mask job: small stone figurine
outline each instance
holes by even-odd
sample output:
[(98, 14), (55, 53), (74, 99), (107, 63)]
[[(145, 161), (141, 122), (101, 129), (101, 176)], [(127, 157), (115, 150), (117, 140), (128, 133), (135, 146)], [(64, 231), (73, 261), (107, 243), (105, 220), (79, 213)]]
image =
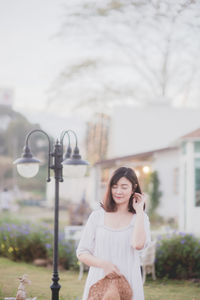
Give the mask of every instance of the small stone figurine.
[(26, 300), (25, 284), (30, 284), (31, 282), (27, 277), (27, 275), (25, 274), (21, 277), (19, 277), (20, 282), (17, 293), (16, 298), (16, 300)]

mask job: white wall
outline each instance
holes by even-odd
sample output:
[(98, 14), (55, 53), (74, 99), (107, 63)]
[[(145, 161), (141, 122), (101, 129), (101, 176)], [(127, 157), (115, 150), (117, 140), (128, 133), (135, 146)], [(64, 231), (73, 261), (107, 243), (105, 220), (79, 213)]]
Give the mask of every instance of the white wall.
[[(86, 201), (87, 199), (88, 184), (89, 178), (87, 177), (83, 177), (85, 178), (76, 178), (78, 179), (72, 178), (64, 178), (64, 182), (61, 182), (59, 186), (60, 195), (60, 199), (69, 200), (75, 203), (79, 203), (81, 200), (84, 194), (85, 191), (86, 193)], [(47, 206), (52, 207), (54, 206), (55, 181), (54, 178), (51, 178), (51, 182), (47, 183), (46, 188), (46, 192)]]
[[(97, 185), (100, 181), (100, 179), (99, 170), (92, 167), (89, 172), (89, 176), (81, 178), (64, 178), (64, 182), (60, 182), (59, 188), (60, 194), (59, 192), (60, 199), (65, 200), (69, 200), (73, 202), (74, 203), (79, 203), (84, 195), (86, 200), (89, 204), (91, 208), (95, 208), (99, 203), (98, 201), (99, 201)], [(46, 197), (47, 201), (46, 204), (49, 208), (54, 206), (55, 196), (54, 197), (55, 189), (55, 182), (54, 178), (51, 178), (51, 182), (46, 184)]]

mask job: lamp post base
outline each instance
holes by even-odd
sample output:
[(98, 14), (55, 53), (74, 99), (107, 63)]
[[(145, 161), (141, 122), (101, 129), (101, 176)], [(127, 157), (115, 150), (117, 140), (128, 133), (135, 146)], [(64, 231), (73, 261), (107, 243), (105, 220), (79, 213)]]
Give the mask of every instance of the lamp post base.
[(57, 283), (59, 282), (56, 282), (60, 279), (58, 278), (55, 280), (53, 277), (54, 282), (50, 287), (52, 291), (52, 300), (59, 300), (59, 291), (61, 287), (61, 285)]

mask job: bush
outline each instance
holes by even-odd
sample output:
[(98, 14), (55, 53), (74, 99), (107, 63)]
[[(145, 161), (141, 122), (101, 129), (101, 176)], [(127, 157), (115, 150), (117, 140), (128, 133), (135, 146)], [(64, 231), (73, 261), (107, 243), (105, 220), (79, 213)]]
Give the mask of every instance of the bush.
[(60, 239), (59, 244), (59, 262), (65, 269), (69, 269), (78, 270), (79, 268), (78, 261), (76, 255), (75, 248), (75, 244), (73, 240), (69, 240), (67, 241), (63, 239)]
[[(29, 224), (21, 224), (5, 223), (0, 225), (0, 255), (8, 258), (15, 261), (20, 261), (31, 262), (35, 259), (40, 258), (49, 259), (47, 260), (52, 261), (53, 255), (53, 233), (45, 227), (40, 227)], [(66, 269), (77, 269), (78, 263), (75, 253), (75, 246), (73, 241), (66, 241), (60, 233), (59, 238), (59, 263)]]
[(28, 224), (24, 225), (7, 223), (0, 226), (0, 255), (6, 257), (10, 258), (12, 260), (16, 261), (20, 260), (28, 262), (32, 261), (36, 258), (47, 258), (47, 250), (45, 246), (45, 242), (46, 238), (44, 230), (41, 230), (41, 228), (34, 227)]
[(156, 256), (156, 273), (157, 277), (164, 278), (162, 277), (171, 278), (183, 279), (196, 278), (200, 278), (200, 241), (196, 238), (190, 234), (180, 233), (178, 235), (174, 235), (170, 237), (164, 239), (160, 239), (157, 245)]

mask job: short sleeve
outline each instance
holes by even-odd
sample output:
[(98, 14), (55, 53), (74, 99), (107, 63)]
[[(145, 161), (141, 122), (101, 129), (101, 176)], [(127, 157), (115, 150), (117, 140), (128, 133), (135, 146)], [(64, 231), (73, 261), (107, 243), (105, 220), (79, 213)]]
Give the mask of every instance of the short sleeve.
[(98, 213), (97, 211), (93, 211), (90, 215), (88, 219), (81, 235), (81, 238), (78, 245), (76, 252), (77, 258), (80, 254), (85, 253), (93, 254), (95, 242), (95, 235), (96, 229), (98, 222)]

